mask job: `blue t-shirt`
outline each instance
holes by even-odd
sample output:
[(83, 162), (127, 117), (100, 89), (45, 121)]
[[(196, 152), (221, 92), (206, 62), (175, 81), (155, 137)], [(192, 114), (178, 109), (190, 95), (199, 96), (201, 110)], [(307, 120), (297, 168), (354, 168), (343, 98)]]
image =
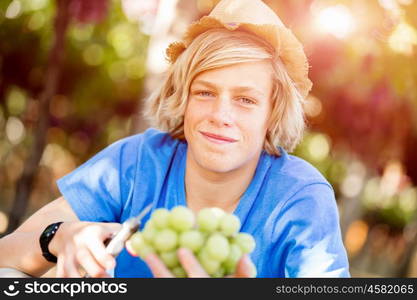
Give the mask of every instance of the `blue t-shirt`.
[[(254, 177), (241, 198), (234, 212), (240, 219), (242, 224), (241, 231), (252, 234), (256, 241), (256, 248), (250, 255), (257, 268), (258, 277), (350, 277), (348, 262), (340, 231), (338, 211), (332, 187), (318, 171), (306, 161), (290, 155), (281, 148), (282, 156), (275, 157), (262, 152)], [(187, 143), (170, 137), (167, 133), (150, 128), (143, 133), (124, 138), (110, 145), (73, 171), (57, 181), (58, 187), (81, 221), (112, 222), (122, 222), (132, 216), (138, 215), (143, 208), (152, 203), (154, 209), (163, 207), (170, 209), (178, 205), (186, 206), (185, 187), (184, 181), (186, 164)], [(115, 277), (152, 277), (151, 271), (143, 261), (124, 250), (117, 258)], [(149, 213), (143, 220), (144, 225), (148, 219)]]

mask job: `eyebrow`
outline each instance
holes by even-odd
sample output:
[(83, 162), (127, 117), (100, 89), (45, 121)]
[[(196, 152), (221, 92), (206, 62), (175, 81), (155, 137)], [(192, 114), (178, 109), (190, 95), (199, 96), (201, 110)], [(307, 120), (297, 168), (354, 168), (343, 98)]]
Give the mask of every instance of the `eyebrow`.
[[(264, 97), (267, 95), (261, 91), (252, 87), (246, 86), (237, 86), (231, 89), (234, 91), (239, 92), (253, 92), (260, 96)], [(197, 80), (192, 83), (194, 84), (200, 84), (206, 86), (210, 88), (216, 89), (216, 85), (210, 82), (202, 80)]]

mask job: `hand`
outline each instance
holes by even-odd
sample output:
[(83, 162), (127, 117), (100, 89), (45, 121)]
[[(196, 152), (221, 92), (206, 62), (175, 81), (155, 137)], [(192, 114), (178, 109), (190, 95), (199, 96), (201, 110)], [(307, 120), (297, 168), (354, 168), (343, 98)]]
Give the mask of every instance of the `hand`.
[(114, 268), (116, 262), (114, 258), (106, 252), (104, 242), (108, 238), (119, 231), (122, 224), (114, 223), (71, 222), (64, 222), (60, 227), (55, 236), (52, 240), (49, 246), (51, 253), (57, 256), (57, 262), (56, 277), (82, 277), (86, 273), (92, 277), (110, 277), (105, 270)]
[[(191, 278), (208, 278), (210, 277), (204, 269), (200, 264), (198, 260), (190, 250), (185, 248), (180, 248), (177, 252), (178, 258), (188, 277)], [(145, 259), (145, 261), (153, 273), (154, 277), (158, 277), (169, 278), (175, 277), (164, 264), (159, 258), (156, 254), (149, 254)], [(254, 270), (255, 272), (255, 268), (253, 263), (246, 253), (239, 261), (237, 265), (235, 274), (227, 276), (225, 277), (230, 278), (238, 278), (255, 277)], [(135, 256), (129, 245), (127, 245), (127, 249), (130, 254)]]

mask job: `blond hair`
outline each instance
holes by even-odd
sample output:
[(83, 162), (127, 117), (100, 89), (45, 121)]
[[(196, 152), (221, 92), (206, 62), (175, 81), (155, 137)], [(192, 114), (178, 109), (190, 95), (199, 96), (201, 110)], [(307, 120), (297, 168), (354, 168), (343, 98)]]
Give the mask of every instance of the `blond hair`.
[(205, 71), (241, 63), (253, 62), (266, 60), (270, 62), (273, 70), (273, 89), (272, 98), (273, 104), (271, 116), (268, 121), (269, 125), (264, 144), (264, 150), (271, 155), (280, 156), (278, 145), (291, 153), (302, 138), (305, 125), (303, 106), (304, 99), (289, 76), (279, 56), (267, 42), (252, 34), (241, 31), (230, 31), (226, 29), (211, 29), (199, 35), (193, 41), (168, 70), (165, 78), (160, 87), (148, 98), (145, 106), (144, 115), (152, 126), (168, 132), (173, 138), (185, 139), (183, 127), (184, 123), (184, 116), (191, 84), (196, 76)]

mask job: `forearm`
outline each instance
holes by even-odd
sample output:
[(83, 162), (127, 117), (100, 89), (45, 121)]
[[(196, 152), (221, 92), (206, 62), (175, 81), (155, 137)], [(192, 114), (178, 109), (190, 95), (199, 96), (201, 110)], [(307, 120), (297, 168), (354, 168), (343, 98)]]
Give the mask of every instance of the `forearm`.
[[(49, 224), (61, 221), (66, 222), (78, 221), (77, 217), (69, 205), (62, 196), (43, 207), (29, 218), (14, 232), (0, 239), (0, 267), (4, 267), (13, 268), (36, 277), (41, 275), (55, 265), (47, 261), (42, 255), (39, 240), (41, 234)], [(61, 233), (58, 231), (57, 236)]]
[(39, 243), (40, 232), (36, 231), (29, 232), (20, 232), (16, 231), (0, 239), (0, 267), (9, 268), (13, 268), (32, 276), (39, 277), (55, 265), (47, 261), (42, 255)]

